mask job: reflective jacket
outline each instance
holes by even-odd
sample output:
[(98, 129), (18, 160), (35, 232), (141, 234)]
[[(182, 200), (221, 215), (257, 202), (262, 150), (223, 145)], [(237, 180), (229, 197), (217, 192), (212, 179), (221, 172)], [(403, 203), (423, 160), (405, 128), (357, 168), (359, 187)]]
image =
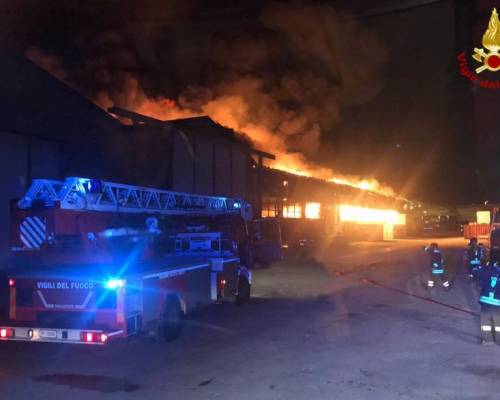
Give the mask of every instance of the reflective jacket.
[(444, 259), (439, 249), (433, 249), (429, 247), (426, 247), (425, 250), (429, 255), (430, 259), (430, 267), (432, 270), (432, 274), (436, 275), (443, 274), (444, 272)]
[(496, 306), (500, 306), (500, 263), (495, 263), (495, 264), (483, 266), (473, 270), (474, 275), (477, 277), (480, 288), (480, 293), (479, 302), (485, 304)]
[(480, 264), (482, 260), (484, 260), (486, 255), (484, 246), (470, 246), (467, 251), (467, 258), (471, 266), (479, 265)]

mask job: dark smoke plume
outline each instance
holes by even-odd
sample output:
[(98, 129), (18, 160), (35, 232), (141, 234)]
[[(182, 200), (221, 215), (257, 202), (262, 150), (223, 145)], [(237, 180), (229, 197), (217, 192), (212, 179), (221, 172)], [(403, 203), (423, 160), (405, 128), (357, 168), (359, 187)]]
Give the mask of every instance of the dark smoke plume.
[(343, 108), (371, 100), (381, 89), (383, 68), (388, 55), (375, 35), (350, 16), (326, 5), (310, 5), (303, 3), (274, 3), (263, 8), (257, 20), (230, 25), (224, 19), (211, 23), (196, 18), (196, 3), (178, 2), (164, 11), (158, 2), (148, 1), (137, 18), (122, 25), (113, 24), (99, 29), (77, 31), (71, 54), (32, 42), (26, 52), (27, 56), (43, 68), (75, 87), (105, 109), (115, 104), (162, 120), (207, 114), (218, 122), (250, 137), (257, 147), (276, 154), (278, 159), (274, 166), (291, 171), (382, 191), (386, 191), (375, 181), (360, 181), (353, 177), (345, 177), (306, 161), (316, 155), (321, 144), (321, 135), (333, 135), (341, 117)]

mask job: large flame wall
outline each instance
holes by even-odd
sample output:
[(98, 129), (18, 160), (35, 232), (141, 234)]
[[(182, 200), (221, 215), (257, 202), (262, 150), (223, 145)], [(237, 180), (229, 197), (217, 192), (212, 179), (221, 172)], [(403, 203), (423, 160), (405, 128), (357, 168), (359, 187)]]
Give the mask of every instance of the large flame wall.
[(406, 219), (405, 215), (398, 212), (399, 211), (388, 209), (376, 209), (366, 208), (343, 204), (339, 206), (339, 216), (340, 222), (352, 222), (360, 224), (378, 224), (401, 225), (406, 225)]

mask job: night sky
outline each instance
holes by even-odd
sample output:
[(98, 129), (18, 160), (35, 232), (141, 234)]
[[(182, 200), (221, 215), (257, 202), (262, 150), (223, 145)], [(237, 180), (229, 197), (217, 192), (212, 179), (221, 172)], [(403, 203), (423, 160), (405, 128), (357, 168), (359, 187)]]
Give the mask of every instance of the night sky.
[[(316, 1), (304, 2), (228, 1), (60, 1), (3, 1), (1, 5), (1, 42), (3, 48), (28, 57), (98, 103), (105, 105), (117, 105), (139, 111), (151, 110), (153, 116), (162, 117), (161, 110), (150, 104), (151, 99), (167, 98), (175, 100), (175, 113), (166, 116), (187, 116), (187, 110), (199, 113), (211, 110), (219, 115), (221, 108), (238, 107), (237, 127), (255, 126), (273, 132), (276, 148), (289, 152), (299, 152), (310, 161), (346, 174), (376, 178), (405, 196), (435, 203), (454, 204), (500, 200), (499, 139), (492, 115), (500, 98), (500, 91), (483, 93), (460, 75), (456, 55), (462, 49), (470, 53), (479, 43), (495, 1), (412, 1)], [(477, 105), (489, 103), (488, 111)], [(486, 143), (482, 139), (485, 129), (488, 133)]]

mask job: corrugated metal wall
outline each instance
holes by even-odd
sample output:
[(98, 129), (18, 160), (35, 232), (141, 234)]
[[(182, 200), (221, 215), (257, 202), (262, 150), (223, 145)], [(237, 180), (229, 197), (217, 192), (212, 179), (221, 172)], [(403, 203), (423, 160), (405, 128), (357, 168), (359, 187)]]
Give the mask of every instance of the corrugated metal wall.
[(196, 193), (207, 195), (212, 195), (213, 193), (214, 168), (213, 167), (214, 147), (212, 143), (206, 140), (195, 138), (195, 145), (196, 153), (195, 160), (195, 189)]
[(228, 196), (246, 198), (247, 182), (246, 182), (248, 162), (248, 154), (228, 143), (214, 142), (197, 137), (190, 137), (176, 132), (174, 137), (172, 190), (177, 191), (198, 193), (208, 195)]
[(192, 192), (194, 189), (194, 184), (193, 180), (194, 172), (193, 146), (190, 140), (186, 135), (175, 133), (173, 155), (173, 166), (174, 164), (172, 179), (172, 190), (183, 192)]
[(231, 149), (226, 147), (218, 146), (215, 149), (215, 194), (225, 196), (230, 196), (232, 191), (231, 188), (231, 177), (232, 171), (231, 160)]
[(248, 187), (247, 177), (249, 165), (249, 155), (238, 149), (232, 149), (232, 193), (233, 196), (247, 199), (247, 185)]

